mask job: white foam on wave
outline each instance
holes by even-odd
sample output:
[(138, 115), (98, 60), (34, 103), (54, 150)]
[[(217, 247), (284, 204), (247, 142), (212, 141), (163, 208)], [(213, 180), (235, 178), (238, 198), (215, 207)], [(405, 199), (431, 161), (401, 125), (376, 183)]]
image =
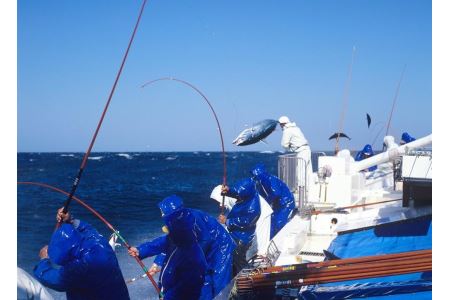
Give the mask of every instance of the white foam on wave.
[(104, 157), (102, 156), (96, 156), (94, 157), (88, 157), (88, 159), (93, 160), (100, 160)]
[(176, 160), (177, 158), (177, 156), (169, 156), (164, 159), (168, 160)]
[(118, 153), (117, 156), (124, 157), (127, 159), (132, 159), (132, 156), (126, 153)]
[(59, 156), (64, 157), (73, 157), (76, 155), (72, 154), (62, 154)]
[(261, 151), (258, 153), (265, 154), (272, 154), (276, 152), (269, 150), (264, 150), (266, 151)]

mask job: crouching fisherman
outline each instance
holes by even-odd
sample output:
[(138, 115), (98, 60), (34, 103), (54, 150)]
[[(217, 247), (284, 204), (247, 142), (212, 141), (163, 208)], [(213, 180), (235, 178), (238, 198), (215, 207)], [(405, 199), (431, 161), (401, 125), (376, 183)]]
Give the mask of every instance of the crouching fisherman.
[[(41, 260), (34, 270), (34, 275), (43, 285), (61, 292), (65, 291), (68, 300), (77, 299), (129, 299), (128, 291), (114, 252), (106, 239), (101, 235), (89, 224), (76, 219), (72, 219), (69, 213), (64, 214), (62, 207), (57, 214), (57, 222), (64, 222), (52, 235), (49, 245), (42, 248), (39, 254)], [(59, 266), (54, 268), (53, 263)]]
[(164, 300), (175, 299), (198, 300), (201, 294), (205, 279), (205, 275), (207, 270), (207, 263), (203, 252), (197, 241), (197, 238), (195, 233), (196, 221), (194, 214), (187, 209), (183, 208), (181, 198), (174, 195), (166, 198), (158, 204), (161, 210), (168, 234), (157, 238), (150, 242), (145, 243), (137, 247), (131, 247), (128, 252), (132, 256), (137, 256), (142, 259), (163, 253), (166, 254), (160, 276), (161, 290)]
[(226, 225), (227, 228), (237, 245), (237, 246), (233, 254), (233, 277), (241, 270), (247, 266), (246, 254), (252, 243), (255, 239), (256, 224), (261, 214), (261, 210), (259, 196), (256, 190), (254, 182), (250, 179), (243, 179), (230, 189), (227, 185), (223, 187), (222, 194), (230, 197), (237, 198), (236, 202), (227, 216), (221, 215), (219, 217), (219, 222)]
[(256, 184), (258, 193), (266, 200), (273, 209), (273, 213), (271, 219), (271, 230), (270, 239), (272, 239), (285, 225), (293, 215), (295, 208), (295, 204), (294, 197), (285, 183), (277, 177), (268, 173), (267, 172), (264, 165), (260, 163), (255, 166), (251, 173)]

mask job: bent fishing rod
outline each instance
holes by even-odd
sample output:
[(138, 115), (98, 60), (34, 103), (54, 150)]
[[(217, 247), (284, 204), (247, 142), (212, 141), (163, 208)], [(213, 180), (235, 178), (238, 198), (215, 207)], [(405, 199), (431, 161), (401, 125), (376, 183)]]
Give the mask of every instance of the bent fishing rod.
[[(213, 114), (218, 128), (221, 141), (221, 145), (223, 158), (223, 179), (222, 186), (225, 187), (227, 183), (226, 156), (223, 137), (221, 127), (216, 113), (213, 107), (210, 102), (207, 98), (204, 93), (203, 93), (196, 87), (192, 84), (186, 81), (179, 79), (171, 77), (164, 77), (153, 80), (149, 81), (142, 85), (141, 88), (145, 88), (147, 86), (159, 81), (175, 81), (183, 84), (191, 88), (201, 95), (208, 105), (211, 110)], [(223, 214), (224, 210), (224, 206), (225, 196), (223, 195), (221, 206), (221, 213)]]
[[(102, 221), (123, 243), (127, 249), (130, 249), (131, 247), (127, 242), (115, 228), (99, 213), (80, 199), (73, 195), (72, 194), (72, 198), (92, 213)], [(18, 185), (31, 185), (43, 187), (60, 193), (65, 195), (69, 195), (69, 193), (58, 188), (44, 183), (34, 182), (17, 182)], [(141, 267), (146, 274), (149, 279), (159, 295), (161, 295), (161, 292), (157, 284), (143, 263), (139, 258), (140, 257), (135, 256), (136, 261)]]
[[(139, 15), (126, 50), (119, 69), (112, 87), (102, 114), (90, 143), (88, 148), (84, 156), (77, 175), (73, 183), (72, 187), (64, 204), (63, 208), (63, 212), (67, 213), (70, 203), (77, 188), (81, 178), (81, 176), (86, 166), (87, 160), (90, 154), (103, 121), (108, 108), (120, 77), (124, 66), (135, 35), (141, 19), (147, 0), (143, 0)], [(56, 228), (60, 227), (60, 222), (56, 223)]]

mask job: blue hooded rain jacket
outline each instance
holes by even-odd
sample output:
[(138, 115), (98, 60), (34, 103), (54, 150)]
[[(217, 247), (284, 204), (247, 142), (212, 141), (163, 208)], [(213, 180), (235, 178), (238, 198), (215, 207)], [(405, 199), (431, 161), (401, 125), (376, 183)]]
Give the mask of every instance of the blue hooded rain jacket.
[[(216, 219), (201, 211), (193, 209), (184, 208), (181, 198), (174, 196), (169, 196), (162, 201), (159, 206), (165, 219), (177, 213), (183, 212), (186, 218), (192, 221), (192, 226), (197, 240), (205, 255), (208, 268), (200, 299), (211, 299), (219, 293), (228, 283), (231, 279), (232, 252), (235, 247), (233, 240), (226, 230), (218, 223)], [(142, 244), (138, 248), (141, 258), (152, 256), (161, 253), (153, 262), (164, 267), (175, 247), (170, 238), (170, 232), (168, 236), (160, 237), (150, 242)]]
[[(355, 161), (360, 161), (366, 158), (368, 158), (374, 155), (374, 153), (370, 144), (366, 144), (362, 150), (357, 153), (355, 157)], [(373, 166), (367, 169), (370, 171), (373, 171), (377, 169), (377, 166)]]
[[(43, 285), (61, 292), (65, 291), (68, 300), (111, 299), (129, 299), (129, 294), (114, 252), (106, 239), (101, 235), (89, 224), (79, 220), (75, 220), (72, 224), (62, 224), (59, 229), (53, 233), (48, 249), (48, 253), (50, 258), (42, 259), (34, 269), (34, 275)], [(60, 268), (53, 267), (52, 262), (60, 266)]]
[(238, 199), (232, 208), (227, 217), (226, 223), (228, 230), (235, 241), (239, 241), (245, 245), (251, 243), (255, 235), (256, 225), (261, 212), (259, 197), (255, 187), (255, 183), (250, 179), (245, 179), (240, 181), (228, 191), (227, 196), (228, 196)]
[(257, 164), (251, 172), (255, 181), (258, 193), (266, 200), (273, 210), (271, 218), (271, 231), (270, 238), (272, 239), (285, 225), (289, 220), (295, 208), (295, 198), (285, 183), (277, 177), (269, 174), (266, 170), (264, 164)]
[(405, 143), (409, 143), (416, 140), (415, 138), (411, 136), (406, 132), (404, 132), (401, 137), (401, 142), (407, 144)]

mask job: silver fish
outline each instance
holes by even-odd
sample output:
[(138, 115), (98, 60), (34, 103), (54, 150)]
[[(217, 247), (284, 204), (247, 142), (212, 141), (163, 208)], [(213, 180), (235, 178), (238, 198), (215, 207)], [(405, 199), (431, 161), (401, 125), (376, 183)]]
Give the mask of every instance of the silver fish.
[(266, 119), (261, 121), (242, 131), (238, 136), (232, 143), (238, 146), (242, 146), (249, 145), (256, 143), (262, 140), (272, 133), (275, 129), (278, 123), (278, 121), (270, 119)]

